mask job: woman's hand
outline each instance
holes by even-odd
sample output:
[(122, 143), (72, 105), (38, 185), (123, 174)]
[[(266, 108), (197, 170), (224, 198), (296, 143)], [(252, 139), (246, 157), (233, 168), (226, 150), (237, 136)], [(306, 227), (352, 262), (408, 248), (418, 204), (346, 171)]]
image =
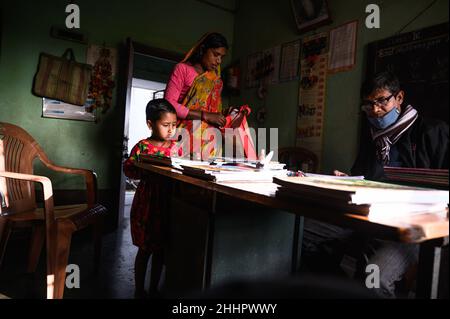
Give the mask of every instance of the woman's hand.
[(335, 176), (347, 176), (349, 175), (338, 170), (334, 170), (333, 173)]
[(220, 113), (216, 113), (203, 111), (203, 116), (202, 120), (206, 121), (208, 123), (216, 126), (221, 127), (225, 126), (226, 122), (226, 120), (224, 116)]
[(223, 108), (222, 110), (222, 114), (225, 116), (232, 114), (234, 112), (239, 112), (239, 107), (237, 106), (230, 106), (227, 108)]

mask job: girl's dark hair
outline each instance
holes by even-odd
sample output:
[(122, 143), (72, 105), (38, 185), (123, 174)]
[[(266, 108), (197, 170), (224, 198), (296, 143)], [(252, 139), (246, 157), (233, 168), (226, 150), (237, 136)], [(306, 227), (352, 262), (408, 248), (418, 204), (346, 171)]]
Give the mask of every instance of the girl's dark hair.
[(368, 96), (376, 90), (380, 89), (384, 89), (389, 90), (393, 94), (397, 94), (400, 90), (400, 84), (399, 80), (395, 74), (389, 71), (384, 71), (379, 73), (378, 73), (372, 78), (363, 83), (361, 90), (361, 97), (363, 98)]
[(161, 98), (162, 99), (154, 99), (149, 102), (146, 107), (146, 119), (155, 122), (160, 119), (162, 114), (165, 113), (171, 113), (176, 114), (176, 111), (172, 104), (165, 99)]
[(228, 49), (228, 44), (226, 39), (222, 34), (218, 33), (210, 33), (202, 42), (197, 49), (188, 60), (192, 63), (196, 63), (200, 62), (203, 56), (209, 48), (218, 48), (223, 47), (227, 49)]

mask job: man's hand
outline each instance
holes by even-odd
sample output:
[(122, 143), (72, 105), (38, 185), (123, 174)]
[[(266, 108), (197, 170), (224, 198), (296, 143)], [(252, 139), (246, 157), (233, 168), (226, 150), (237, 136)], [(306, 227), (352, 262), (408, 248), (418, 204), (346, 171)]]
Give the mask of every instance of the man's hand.
[(338, 170), (334, 170), (333, 173), (335, 176), (347, 176), (349, 175)]

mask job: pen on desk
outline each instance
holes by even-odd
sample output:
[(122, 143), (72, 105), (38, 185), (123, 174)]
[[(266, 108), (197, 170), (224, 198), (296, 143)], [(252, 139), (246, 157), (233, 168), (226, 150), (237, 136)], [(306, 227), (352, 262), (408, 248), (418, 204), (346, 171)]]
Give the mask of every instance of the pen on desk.
[(304, 177), (306, 176), (304, 172), (300, 171), (288, 171), (287, 174), (288, 177)]

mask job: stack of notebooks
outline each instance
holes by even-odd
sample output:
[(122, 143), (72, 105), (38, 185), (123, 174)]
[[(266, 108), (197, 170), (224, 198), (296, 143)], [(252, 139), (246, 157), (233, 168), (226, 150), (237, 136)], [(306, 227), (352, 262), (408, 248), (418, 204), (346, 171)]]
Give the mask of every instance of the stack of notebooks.
[(289, 177), (277, 176), (272, 180), (280, 186), (277, 191), (277, 196), (290, 198), (319, 204), (323, 206), (328, 206), (340, 211), (348, 213), (354, 213), (379, 219), (405, 216), (423, 213), (434, 213), (444, 216), (448, 216), (449, 191), (440, 190), (377, 182), (362, 179), (348, 178), (325, 178), (317, 176), (305, 177)]
[(272, 182), (273, 176), (286, 175), (287, 172), (284, 168), (285, 164), (274, 162), (262, 163), (258, 161), (248, 161), (244, 159), (215, 159), (211, 162), (201, 161), (195, 161), (182, 158), (171, 157), (164, 157), (152, 155), (140, 155), (140, 162), (163, 166), (169, 166), (181, 170), (184, 175), (196, 177), (205, 180), (217, 182)]
[(435, 169), (413, 168), (391, 167), (384, 167), (385, 177), (390, 181), (405, 184), (427, 186), (442, 188), (448, 189), (449, 181), (449, 169)]
[(168, 157), (164, 156), (153, 155), (147, 154), (141, 154), (139, 157), (139, 161), (144, 162), (142, 163), (147, 163), (164, 166), (173, 166), (176, 162), (175, 158)]
[(287, 170), (281, 169), (253, 168), (249, 166), (241, 165), (189, 165), (181, 165), (183, 170), (183, 174), (200, 178), (206, 180), (217, 182), (272, 182), (273, 177), (279, 175), (286, 175)]
[(181, 165), (209, 165), (210, 163), (209, 162), (201, 161), (196, 161), (183, 158), (174, 157), (170, 157), (155, 155), (143, 154), (139, 156), (139, 161), (143, 163), (147, 163), (156, 165), (161, 166), (166, 166), (181, 169)]

